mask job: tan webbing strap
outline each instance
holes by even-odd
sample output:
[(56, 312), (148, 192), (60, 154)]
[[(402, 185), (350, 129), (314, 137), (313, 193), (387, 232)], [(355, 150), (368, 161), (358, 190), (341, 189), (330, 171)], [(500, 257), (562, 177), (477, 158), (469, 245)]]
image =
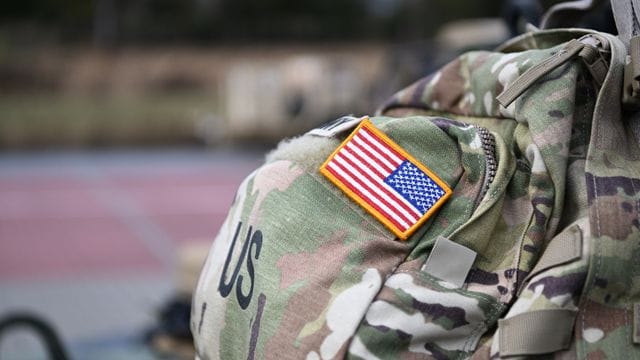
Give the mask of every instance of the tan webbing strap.
[(499, 320), (499, 338), (500, 356), (503, 357), (544, 354), (567, 349), (571, 344), (574, 322), (577, 312), (575, 311), (563, 309), (548, 309), (528, 312), (506, 319)]
[(577, 225), (573, 225), (563, 231), (551, 240), (541, 257), (533, 269), (525, 279), (520, 290), (524, 289), (531, 278), (548, 269), (556, 266), (574, 261), (581, 258), (582, 254), (582, 233), (580, 229)]

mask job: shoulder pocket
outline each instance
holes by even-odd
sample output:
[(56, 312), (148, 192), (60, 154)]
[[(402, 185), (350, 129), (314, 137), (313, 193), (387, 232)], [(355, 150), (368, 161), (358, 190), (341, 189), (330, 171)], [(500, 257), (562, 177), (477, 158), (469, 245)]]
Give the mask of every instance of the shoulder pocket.
[(590, 249), (589, 238), (589, 219), (583, 218), (566, 228), (551, 240), (533, 270), (526, 279), (518, 298), (505, 316), (498, 322), (498, 330), (493, 340), (492, 355), (498, 355), (503, 357), (545, 354), (569, 349), (573, 336), (574, 326), (581, 296), (589, 268)]

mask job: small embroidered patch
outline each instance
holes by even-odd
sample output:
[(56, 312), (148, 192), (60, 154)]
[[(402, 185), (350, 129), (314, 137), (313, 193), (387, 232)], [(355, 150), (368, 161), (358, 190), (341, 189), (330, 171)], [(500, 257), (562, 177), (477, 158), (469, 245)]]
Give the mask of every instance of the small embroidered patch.
[(332, 137), (339, 133), (352, 129), (358, 125), (363, 119), (352, 116), (343, 116), (343, 117), (333, 120), (322, 125), (308, 132), (308, 134), (323, 137)]
[(320, 172), (345, 193), (382, 223), (401, 239), (405, 240), (427, 220), (452, 194), (447, 185), (425, 166), (421, 164), (372, 124), (369, 119), (365, 119), (335, 151), (320, 168)]

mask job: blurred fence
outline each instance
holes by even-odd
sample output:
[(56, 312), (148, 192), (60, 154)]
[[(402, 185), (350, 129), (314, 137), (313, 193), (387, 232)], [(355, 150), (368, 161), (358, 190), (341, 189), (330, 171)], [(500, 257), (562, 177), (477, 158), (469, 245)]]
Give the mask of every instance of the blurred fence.
[(50, 48), (6, 55), (0, 60), (0, 146), (12, 148), (58, 145), (72, 146), (204, 142), (211, 144), (242, 139), (257, 139), (268, 140), (300, 132), (343, 112), (372, 111), (372, 85), (383, 71), (385, 55), (381, 46), (304, 48), (287, 46), (280, 48), (232, 48), (211, 50), (179, 48), (144, 50), (99, 51), (90, 49), (71, 49)]
[(481, 19), (447, 24), (435, 38), (399, 44), (379, 43), (357, 43), (293, 45), (289, 44), (217, 46), (208, 48), (183, 46), (100, 48), (85, 46), (33, 46), (4, 51), (0, 48), (0, 148), (31, 148), (55, 146), (76, 147), (132, 145), (219, 144), (242, 141), (272, 142), (283, 137), (298, 134), (324, 122), (346, 114), (370, 114), (391, 94), (428, 73), (463, 50), (492, 47), (509, 35), (500, 19)]

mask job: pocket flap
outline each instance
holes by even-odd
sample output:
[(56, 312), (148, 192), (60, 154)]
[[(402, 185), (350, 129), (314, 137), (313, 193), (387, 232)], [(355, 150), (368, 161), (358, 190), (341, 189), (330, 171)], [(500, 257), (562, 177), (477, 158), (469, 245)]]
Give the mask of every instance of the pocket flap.
[(547, 309), (523, 313), (507, 319), (499, 320), (500, 356), (504, 357), (543, 354), (557, 351), (567, 349), (571, 343), (574, 324), (577, 312), (572, 310), (562, 309)]

